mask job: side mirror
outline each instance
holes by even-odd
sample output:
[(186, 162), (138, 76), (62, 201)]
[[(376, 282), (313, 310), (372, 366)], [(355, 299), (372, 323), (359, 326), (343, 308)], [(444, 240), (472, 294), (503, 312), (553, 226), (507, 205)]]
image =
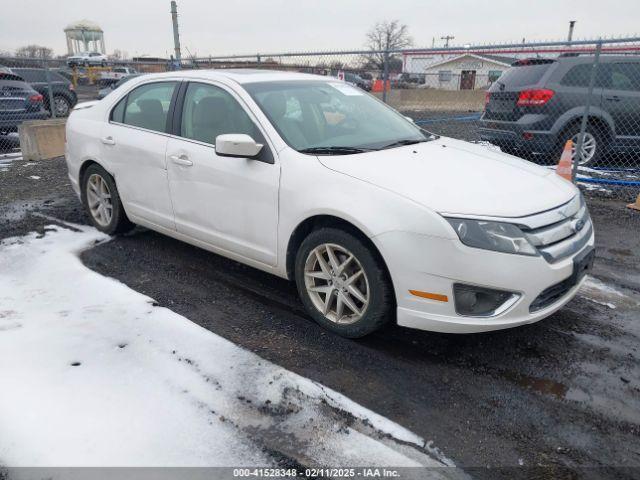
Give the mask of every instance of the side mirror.
[(256, 143), (252, 137), (246, 134), (224, 134), (216, 137), (215, 142), (215, 146), (216, 154), (220, 156), (240, 158), (254, 158), (259, 154), (264, 145)]

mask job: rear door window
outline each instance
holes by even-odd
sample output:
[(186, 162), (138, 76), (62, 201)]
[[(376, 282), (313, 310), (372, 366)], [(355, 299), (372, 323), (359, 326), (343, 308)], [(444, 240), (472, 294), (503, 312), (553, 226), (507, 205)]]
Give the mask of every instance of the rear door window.
[(116, 122), (160, 132), (167, 132), (167, 121), (169, 109), (175, 88), (176, 88), (176, 82), (156, 82), (137, 87), (133, 90), (122, 100), (118, 103), (111, 113), (111, 119)]
[(614, 63), (606, 65), (607, 76), (606, 74), (607, 83), (606, 87), (614, 90), (633, 91), (637, 92), (640, 91), (640, 63)]

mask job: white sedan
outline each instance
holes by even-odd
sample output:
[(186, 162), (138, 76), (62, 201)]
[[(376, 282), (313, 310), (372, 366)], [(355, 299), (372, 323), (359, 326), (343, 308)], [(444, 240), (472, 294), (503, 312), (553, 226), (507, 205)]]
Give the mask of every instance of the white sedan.
[(482, 146), (430, 134), (370, 95), (341, 81), (304, 74), (242, 70), (172, 72), (135, 78), (101, 101), (77, 105), (67, 123), (66, 158), (71, 182), (96, 228), (113, 235), (138, 224), (284, 278), (295, 280), (305, 308), (318, 323), (343, 336), (360, 338), (393, 319), (400, 325), (431, 331), (465, 333), (501, 329), (535, 322), (555, 312), (574, 296), (594, 258), (594, 231), (585, 203), (576, 187), (549, 170)]

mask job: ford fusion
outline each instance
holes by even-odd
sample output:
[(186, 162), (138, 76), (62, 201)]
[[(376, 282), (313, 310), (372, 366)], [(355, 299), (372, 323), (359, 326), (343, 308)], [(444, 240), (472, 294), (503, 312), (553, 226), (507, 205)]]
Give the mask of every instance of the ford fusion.
[(295, 282), (308, 313), (317, 323), (345, 337), (361, 337), (394, 320), (401, 326), (440, 332), (467, 333), (509, 328), (542, 320), (566, 304), (576, 293), (594, 258), (594, 231), (585, 202), (576, 187), (549, 170), (486, 147), (430, 134), (364, 91), (336, 79), (295, 73), (242, 70), (172, 72), (134, 78), (102, 100), (77, 105), (67, 123), (66, 159), (71, 183), (96, 228), (109, 234), (123, 233), (137, 224)]

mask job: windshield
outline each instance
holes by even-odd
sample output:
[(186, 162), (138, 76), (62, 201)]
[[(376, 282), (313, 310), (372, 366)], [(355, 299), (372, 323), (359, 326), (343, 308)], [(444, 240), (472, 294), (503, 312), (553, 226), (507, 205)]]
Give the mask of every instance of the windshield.
[(393, 147), (432, 140), (437, 137), (424, 131), (397, 112), (360, 89), (339, 81), (291, 81), (287, 82), (260, 82), (243, 85), (272, 123), (282, 137), (292, 148), (306, 153), (333, 154), (347, 154)]

